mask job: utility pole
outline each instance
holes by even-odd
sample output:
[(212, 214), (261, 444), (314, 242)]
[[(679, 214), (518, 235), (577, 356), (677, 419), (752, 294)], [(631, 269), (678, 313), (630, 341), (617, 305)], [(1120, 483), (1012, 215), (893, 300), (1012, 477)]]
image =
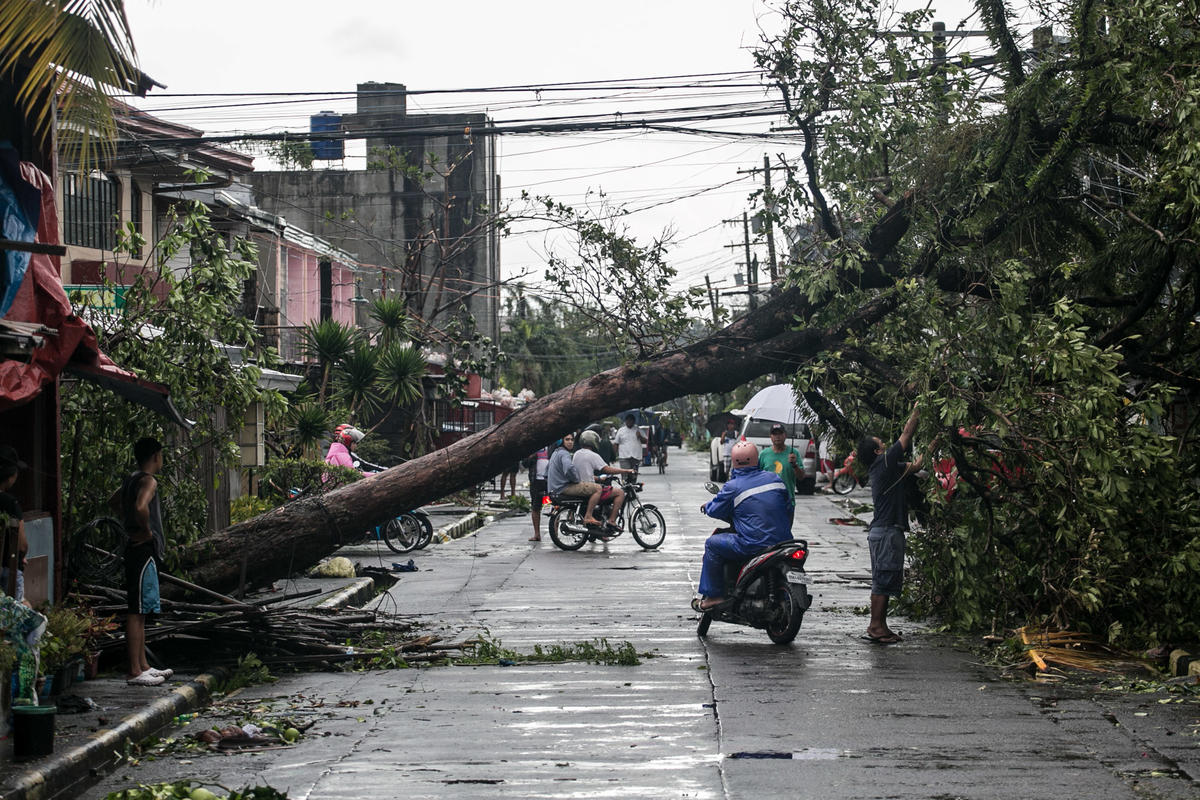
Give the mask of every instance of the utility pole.
[(710, 301), (714, 327), (718, 324), (719, 317), (718, 312), (717, 298), (710, 281), (709, 275), (706, 272), (705, 277), (705, 281)]
[(758, 305), (757, 293), (758, 289), (757, 261), (751, 259), (749, 225), (747, 212), (743, 212), (743, 221), (745, 260), (747, 275), (747, 283), (750, 311), (757, 309)]
[(773, 236), (773, 224), (774, 202), (771, 186), (771, 168), (768, 154), (764, 154), (763, 158), (764, 186), (765, 225), (768, 248), (769, 267), (772, 286), (776, 284), (778, 280), (776, 254)]

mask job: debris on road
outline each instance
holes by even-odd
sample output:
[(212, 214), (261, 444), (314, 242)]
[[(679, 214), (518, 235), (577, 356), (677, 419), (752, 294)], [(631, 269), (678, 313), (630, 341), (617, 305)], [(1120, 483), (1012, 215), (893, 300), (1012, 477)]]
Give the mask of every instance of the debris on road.
[[(222, 603), (207, 604), (162, 600), (163, 612), (155, 625), (146, 627), (146, 642), (160, 657), (169, 649), (175, 659), (211, 665), (235, 665), (250, 652), (266, 667), (299, 666), (330, 668), (341, 665), (391, 668), (445, 659), (449, 651), (462, 650), (469, 644), (442, 643), (439, 636), (415, 635), (417, 622), (371, 610), (298, 608), (284, 603), (297, 599), (298, 595), (288, 595), (263, 601), (245, 602), (217, 594)], [(81, 586), (78, 597), (90, 603), (97, 614), (121, 613), (126, 607), (125, 593), (106, 586)], [(119, 652), (125, 645), (123, 639), (114, 635), (99, 644), (99, 650)]]

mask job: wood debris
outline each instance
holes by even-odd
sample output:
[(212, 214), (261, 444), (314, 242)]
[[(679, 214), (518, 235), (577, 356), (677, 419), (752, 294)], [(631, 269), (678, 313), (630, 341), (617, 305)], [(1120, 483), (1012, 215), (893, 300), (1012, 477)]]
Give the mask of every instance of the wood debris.
[[(415, 635), (416, 623), (401, 617), (362, 609), (327, 610), (293, 605), (297, 599), (320, 592), (313, 591), (247, 602), (206, 590), (200, 593), (217, 602), (201, 603), (162, 599), (162, 612), (146, 629), (146, 647), (161, 658), (169, 651), (172, 661), (191, 660), (206, 666), (235, 665), (242, 656), (252, 652), (267, 667), (296, 666), (323, 668), (356, 663), (366, 665), (385, 653), (398, 657), (406, 663), (423, 663), (443, 660), (454, 652), (471, 648), (473, 642), (449, 643), (434, 635)], [(76, 597), (90, 605), (97, 614), (123, 614), (127, 609), (125, 592), (110, 587), (87, 585), (79, 587)], [(124, 639), (118, 632), (97, 646), (102, 653), (124, 651)], [(366, 636), (372, 646), (359, 646)]]
[(1051, 631), (1027, 626), (1016, 630), (1025, 648), (1025, 652), (1038, 672), (1046, 672), (1055, 667), (1096, 672), (1106, 672), (1119, 671), (1132, 665), (1143, 666), (1147, 663), (1134, 655), (1101, 643), (1088, 634), (1070, 631)]

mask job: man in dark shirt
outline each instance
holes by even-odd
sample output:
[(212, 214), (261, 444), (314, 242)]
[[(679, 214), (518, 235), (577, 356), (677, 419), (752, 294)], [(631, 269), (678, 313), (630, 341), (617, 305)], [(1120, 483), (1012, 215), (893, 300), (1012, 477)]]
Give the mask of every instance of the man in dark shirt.
[(145, 628), (147, 616), (161, 612), (159, 589), (159, 565), (165, 553), (165, 537), (162, 525), (156, 477), (163, 467), (162, 444), (150, 437), (143, 437), (134, 444), (134, 453), (138, 468), (126, 477), (120, 489), (110, 499), (110, 506), (122, 513), (125, 529), (129, 538), (124, 555), (128, 611), (126, 623), (126, 640), (129, 662), (126, 683), (132, 686), (157, 686), (173, 675), (173, 670), (152, 668), (148, 662), (145, 650)]
[(857, 447), (857, 458), (868, 471), (874, 506), (874, 516), (868, 531), (868, 542), (871, 556), (872, 578), (870, 605), (871, 617), (866, 636), (869, 641), (880, 644), (897, 644), (902, 638), (888, 628), (886, 617), (889, 598), (900, 594), (902, 588), (905, 547), (905, 533), (908, 529), (908, 517), (905, 478), (920, 469), (923, 456), (910, 464), (902, 459), (910, 444), (919, 418), (916, 404), (898, 439), (888, 448), (879, 437), (865, 436)]
[(25, 462), (21, 461), (15, 448), (4, 444), (0, 449), (0, 525), (5, 525), (14, 537), (9, 543), (16, 555), (15, 561), (16, 565), (15, 575), (9, 575), (9, 563), (0, 564), (0, 590), (8, 592), (10, 580), (14, 586), (13, 598), (19, 601), (24, 599), (24, 583), (23, 574), (28, 546), (23, 521), (23, 513), (17, 498), (8, 492), (17, 481), (20, 471), (27, 468)]

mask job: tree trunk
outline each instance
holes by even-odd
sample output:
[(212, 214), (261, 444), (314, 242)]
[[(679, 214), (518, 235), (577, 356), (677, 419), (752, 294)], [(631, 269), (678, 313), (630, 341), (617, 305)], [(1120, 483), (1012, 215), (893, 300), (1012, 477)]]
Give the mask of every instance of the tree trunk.
[[(887, 298), (868, 302), (835, 329), (796, 328), (797, 321), (809, 318), (813, 309), (800, 291), (791, 288), (719, 332), (690, 346), (638, 364), (608, 370), (532, 402), (494, 426), (427, 455), (320, 496), (303, 498), (194, 543), (182, 554), (181, 565), (195, 582), (222, 591), (237, 587), (244, 560), (249, 581), (256, 584), (285, 577), (318, 561), (337, 548), (343, 537), (368, 529), (407, 510), (492, 478), (506, 466), (580, 426), (630, 408), (648, 406), (684, 395), (727, 391), (765, 373), (787, 371), (882, 317), (894, 306)], [(871, 260), (881, 265), (908, 228), (907, 205), (900, 204), (877, 224), (868, 240)]]

